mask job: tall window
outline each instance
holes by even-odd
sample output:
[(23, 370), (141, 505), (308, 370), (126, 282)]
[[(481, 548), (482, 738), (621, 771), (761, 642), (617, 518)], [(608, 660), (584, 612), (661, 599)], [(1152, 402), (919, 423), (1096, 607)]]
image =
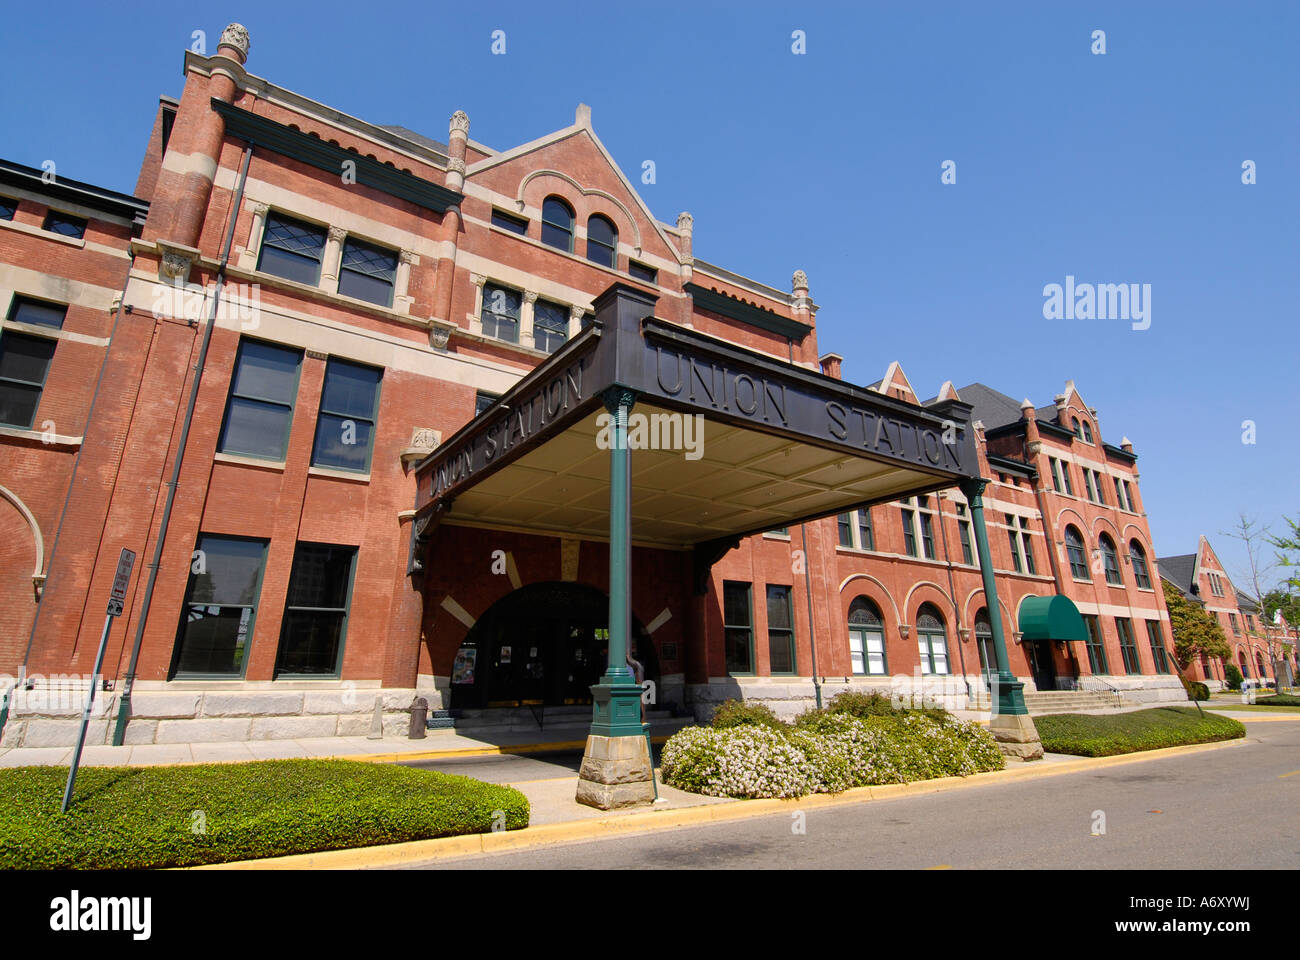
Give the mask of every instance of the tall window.
[(1089, 580), (1090, 578), (1083, 541), (1079, 531), (1073, 526), (1067, 526), (1065, 530), (1065, 537), (1067, 553), (1073, 579), (1080, 580)]
[(1128, 480), (1123, 480), (1122, 484), (1125, 496), (1125, 501), (1128, 505), (1128, 509), (1132, 512), (1138, 512), (1138, 508)]
[(483, 333), (487, 336), (513, 343), (519, 343), (521, 296), (517, 291), (493, 284), (484, 284), (481, 318)]
[(724, 581), (724, 632), (726, 669), (729, 674), (753, 674), (753, 643), (751, 583)]
[(1085, 420), (1080, 420), (1079, 422), (1081, 429), (1081, 436), (1084, 441), (1090, 444), (1093, 443), (1093, 434), (1089, 422)]
[(1049, 461), (1052, 477), (1053, 485), (1055, 492), (1060, 493), (1063, 491), (1063, 487), (1061, 477), (1061, 464), (1058, 459), (1049, 457)]
[(1117, 617), (1115, 619), (1125, 671), (1129, 674), (1136, 674), (1141, 672), (1138, 653), (1130, 619)]
[(85, 219), (66, 214), (53, 210), (49, 210), (43, 224), (43, 229), (64, 236), (76, 239), (83, 238), (88, 223)]
[(382, 370), (332, 358), (327, 363), (311, 465), (363, 472), (370, 468)]
[(963, 557), (963, 562), (967, 565), (975, 565), (974, 553), (972, 549), (970, 522), (967, 518), (967, 506), (959, 503), (955, 505), (958, 518), (958, 531)]
[(914, 557), (918, 556), (915, 527), (915, 511), (908, 505), (904, 505), (901, 509), (902, 526), (904, 537), (905, 552), (910, 556)]
[(937, 608), (927, 603), (920, 608), (917, 617), (917, 627), (918, 647), (922, 674), (949, 674), (949, 669), (945, 627), (943, 619)]
[(1121, 510), (1131, 511), (1131, 507), (1128, 503), (1120, 478), (1112, 477), (1116, 495), (1116, 501)]
[(1095, 674), (1107, 674), (1109, 670), (1099, 619), (1096, 615), (1083, 614), (1083, 616), (1088, 632), (1088, 638), (1086, 646), (1091, 672)]
[(864, 507), (856, 512), (859, 541), (858, 545), (861, 550), (875, 551), (873, 527), (869, 507)]
[(1061, 474), (1066, 494), (1072, 496), (1074, 495), (1071, 477), (1070, 465), (1067, 462), (1061, 461), (1060, 466)]
[(392, 306), (398, 257), (397, 252), (348, 238), (343, 245), (338, 292), (343, 295), (385, 306)]
[(296, 548), (287, 596), (276, 667), (276, 675), (337, 675), (340, 669), (354, 566), (357, 547), (299, 543)]
[(201, 534), (197, 542), (178, 635), (173, 674), (236, 677), (242, 676), (251, 639), (263, 572), (267, 541)]
[(996, 656), (993, 639), (991, 623), (987, 608), (981, 608), (976, 615), (974, 623), (974, 631), (981, 671), (986, 677), (998, 672)]
[(852, 533), (852, 518), (850, 513), (842, 513), (837, 516), (837, 524), (839, 545), (850, 548), (853, 546)]
[(567, 341), (569, 310), (554, 303), (538, 299), (534, 305), (534, 342), (536, 349), (552, 354)]
[(1105, 577), (1108, 584), (1122, 586), (1123, 582), (1118, 560), (1115, 544), (1107, 534), (1103, 533), (1099, 537), (1098, 543), (1102, 555)]
[[(1167, 674), (1171, 672), (1168, 655), (1164, 645), (1161, 623), (1157, 620), (1146, 620), (1146, 626), (1155, 669), (1157, 673)], [(1212, 676), (1208, 668), (1208, 661), (1204, 661), (1206, 677)]]
[(1229, 612), (1229, 618), (1233, 633), (1233, 634), (1239, 636), (1241, 633), (1240, 626), (1236, 614)]
[(792, 674), (796, 672), (791, 596), (791, 587), (782, 585), (768, 585), (767, 590), (767, 613), (769, 641), (770, 674)]
[(1136, 539), (1130, 541), (1130, 558), (1133, 569), (1136, 585), (1142, 589), (1151, 589), (1151, 582), (1144, 549)]
[(543, 204), (543, 211), (541, 235), (542, 242), (546, 244), (569, 253), (573, 253), (573, 237), (574, 215), (571, 207), (563, 199), (554, 196), (546, 198)]
[(319, 283), (327, 230), (323, 227), (305, 223), (273, 212), (268, 214), (257, 268), (264, 272), (316, 287)]
[(32, 336), (7, 329), (0, 332), (0, 424), (26, 429), (34, 425), (38, 406), (57, 342), (50, 338)]
[[(929, 559), (934, 559), (936, 554), (933, 530), (933, 516), (927, 509), (920, 509), (919, 513), (922, 547), (924, 556)], [(928, 506), (928, 497), (919, 497), (919, 502), (922, 508)]]
[(591, 261), (611, 268), (615, 268), (618, 235), (613, 223), (603, 216), (595, 215), (589, 218), (587, 228), (587, 258)]
[(883, 623), (879, 610), (870, 599), (860, 596), (851, 601), (848, 624), (852, 670), (855, 675), (883, 675), (887, 673), (887, 665), (884, 640)]
[(224, 453), (245, 455), (279, 461), (284, 461), (296, 395), (302, 352), (251, 340), (243, 340), (240, 345), (221, 437), (218, 449)]
[(1007, 514), (1006, 518), (1011, 554), (1015, 571), (1019, 573), (1024, 573), (1024, 564), (1022, 558), (1017, 516)]

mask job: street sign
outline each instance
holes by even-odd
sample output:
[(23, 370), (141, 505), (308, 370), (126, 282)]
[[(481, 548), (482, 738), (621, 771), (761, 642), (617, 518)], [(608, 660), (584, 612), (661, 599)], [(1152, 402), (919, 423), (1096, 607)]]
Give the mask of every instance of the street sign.
[(121, 553), (117, 567), (107, 608), (107, 616), (122, 616), (127, 591), (136, 556), (134, 552), (123, 548)]

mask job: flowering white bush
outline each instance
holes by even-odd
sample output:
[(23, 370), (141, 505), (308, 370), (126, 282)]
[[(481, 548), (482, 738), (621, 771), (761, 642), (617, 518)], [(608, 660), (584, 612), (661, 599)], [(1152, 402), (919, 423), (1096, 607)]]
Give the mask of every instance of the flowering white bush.
[(844, 713), (814, 713), (801, 718), (799, 725), (776, 729), (766, 726), (746, 725), (723, 728), (689, 727), (674, 734), (664, 746), (662, 768), (665, 783), (688, 791), (717, 796), (746, 797), (794, 797), (813, 792), (838, 792), (856, 786), (896, 783), (947, 776), (962, 776), (1004, 768), (1004, 758), (992, 737), (979, 725), (947, 716), (939, 718), (907, 713), (890, 716), (857, 717)]

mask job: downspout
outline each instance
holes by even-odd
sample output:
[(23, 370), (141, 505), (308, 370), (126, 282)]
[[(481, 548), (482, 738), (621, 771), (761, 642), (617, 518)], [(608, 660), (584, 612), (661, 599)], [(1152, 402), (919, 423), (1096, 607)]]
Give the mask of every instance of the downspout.
[[(813, 617), (812, 590), (806, 532), (806, 524), (801, 524), (801, 536), (804, 566), (805, 588), (808, 612), (812, 678), (814, 687), (816, 709), (821, 709), (823, 705), (822, 687), (818, 669), (817, 655)], [(793, 338), (787, 338), (789, 363), (793, 364)]]
[(952, 564), (949, 553), (946, 535), (942, 505), (943, 500), (936, 494), (936, 501), (939, 505), (938, 516), (945, 563), (950, 590), (950, 599), (953, 605), (957, 637), (957, 646), (963, 682), (966, 689), (968, 704), (972, 702), (971, 686), (967, 677), (964, 661), (964, 654), (961, 633), (961, 615), (956, 595)]
[(215, 324), (239, 210), (242, 200), (253, 149), (252, 141), (246, 141), (242, 158), (240, 174), (231, 209), (229, 225), (217, 271), (207, 323), (191, 387), (165, 503), (135, 635), (131, 656), (125, 678), (112, 742), (114, 746), (122, 745), (130, 711), (130, 697), (134, 683), (145, 629), (176, 495), (187, 442), (195, 411), (202, 376)]

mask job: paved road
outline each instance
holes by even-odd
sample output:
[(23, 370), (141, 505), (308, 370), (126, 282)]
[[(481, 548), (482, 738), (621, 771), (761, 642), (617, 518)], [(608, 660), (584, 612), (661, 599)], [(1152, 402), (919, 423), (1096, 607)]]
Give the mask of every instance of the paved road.
[[(787, 814), (522, 851), (436, 861), (423, 865), (434, 869), (603, 868), (646, 869), (737, 868), (1103, 868), (1206, 869), (1242, 867), (1292, 869), (1300, 865), (1300, 723), (1251, 723), (1246, 745), (1016, 783), (965, 788), (939, 794), (863, 803), (807, 812), (804, 834), (795, 833), (796, 821)], [(1096, 810), (1105, 814), (1105, 834), (1092, 836)]]

